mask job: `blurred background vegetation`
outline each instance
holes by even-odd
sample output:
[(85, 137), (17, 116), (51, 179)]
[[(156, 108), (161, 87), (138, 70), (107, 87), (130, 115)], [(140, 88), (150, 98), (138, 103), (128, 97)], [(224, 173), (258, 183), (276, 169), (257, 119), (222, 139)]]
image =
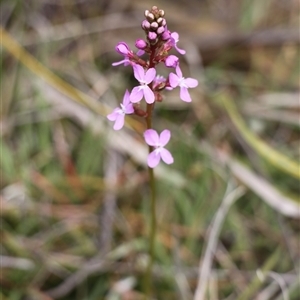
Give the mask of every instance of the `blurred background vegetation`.
[(187, 51), (181, 63), (185, 75), (199, 79), (199, 86), (191, 91), (193, 102), (189, 104), (180, 101), (178, 90), (166, 92), (164, 101), (156, 106), (154, 120), (155, 130), (171, 129), (172, 137), (169, 147), (175, 158), (175, 164), (155, 169), (158, 188), (158, 229), (154, 274), (154, 299), (192, 299), (198, 286), (197, 299), (258, 299), (300, 299), (299, 272), (300, 241), (299, 171), (299, 57), (299, 0), (185, 0), (155, 2), (131, 0), (29, 0), (23, 1), (1, 0), (1, 253), (0, 298), (4, 300), (32, 300), (70, 299), (87, 300), (142, 299), (145, 264), (147, 260), (148, 206), (149, 195), (146, 162), (147, 149), (140, 135), (144, 128), (143, 120), (129, 116), (127, 127), (116, 133), (104, 116), (122, 100), (125, 89), (131, 89), (135, 83), (131, 68), (110, 66), (121, 58), (113, 49), (118, 41), (125, 41), (133, 47), (135, 39), (144, 37), (140, 27), (144, 10), (156, 5), (165, 10), (169, 29), (180, 34), (179, 46)]

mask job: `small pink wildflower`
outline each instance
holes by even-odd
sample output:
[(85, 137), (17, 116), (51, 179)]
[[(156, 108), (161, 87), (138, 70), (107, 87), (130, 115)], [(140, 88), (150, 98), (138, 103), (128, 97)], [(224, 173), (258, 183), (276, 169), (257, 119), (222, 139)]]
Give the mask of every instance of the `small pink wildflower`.
[(132, 65), (135, 63), (131, 61), (130, 62), (130, 58), (134, 57), (133, 56), (133, 52), (132, 52), (126, 42), (120, 42), (116, 45), (115, 49), (118, 53), (124, 56), (124, 59), (118, 62), (116, 62), (112, 63), (112, 66), (116, 66), (122, 64), (124, 64), (124, 66)]
[(148, 155), (148, 159), (147, 162), (149, 167), (152, 168), (156, 167), (159, 163), (161, 158), (166, 164), (172, 164), (174, 161), (172, 154), (166, 149), (163, 147), (169, 142), (171, 135), (170, 131), (166, 129), (161, 132), (160, 137), (158, 134), (155, 130), (151, 129), (149, 129), (144, 132), (144, 136), (146, 143), (150, 146), (152, 146), (156, 149)]
[(190, 78), (185, 78), (182, 76), (182, 72), (179, 66), (179, 64), (176, 68), (176, 74), (172, 73), (169, 74), (169, 79), (170, 85), (173, 89), (174, 88), (178, 86), (180, 87), (180, 97), (183, 101), (187, 102), (191, 102), (192, 101), (190, 95), (188, 91), (188, 88), (193, 88), (197, 86), (198, 85), (198, 81), (196, 79)]
[(123, 127), (124, 123), (125, 115), (134, 113), (134, 109), (132, 104), (129, 99), (129, 95), (130, 97), (128, 90), (126, 90), (126, 91), (123, 98), (123, 102), (120, 104), (121, 108), (118, 107), (114, 109), (112, 113), (108, 115), (107, 114), (107, 119), (111, 121), (115, 121), (114, 127), (113, 125), (114, 130), (119, 130)]
[(157, 71), (153, 68), (148, 69), (145, 73), (145, 71), (143, 67), (139, 65), (135, 65), (133, 66), (134, 74), (135, 78), (139, 81), (140, 85), (141, 86), (134, 87), (130, 95), (130, 100), (132, 103), (136, 103), (140, 101), (143, 97), (144, 96), (147, 103), (150, 104), (154, 102), (155, 101), (155, 97), (153, 92), (148, 85), (152, 82), (155, 77)]
[(187, 52), (186, 51), (177, 47), (177, 43), (179, 42), (179, 34), (176, 32), (172, 32), (174, 33), (171, 33), (170, 41), (172, 46), (176, 48), (175, 49), (181, 54), (183, 55)]
[(179, 62), (179, 58), (177, 56), (173, 55), (169, 55), (166, 59), (165, 62), (165, 66), (171, 68), (176, 68)]

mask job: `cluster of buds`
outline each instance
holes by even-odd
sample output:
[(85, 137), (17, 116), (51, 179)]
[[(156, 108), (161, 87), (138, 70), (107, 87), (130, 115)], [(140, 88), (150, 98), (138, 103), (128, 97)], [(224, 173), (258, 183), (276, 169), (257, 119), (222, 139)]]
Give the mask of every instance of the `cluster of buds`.
[(165, 14), (163, 10), (157, 8), (157, 6), (153, 6), (151, 10), (147, 10), (145, 11), (145, 15), (146, 19), (142, 22), (142, 27), (146, 34), (148, 40), (151, 44), (155, 44), (157, 42), (158, 38), (162, 37), (166, 31), (166, 21), (164, 18)]
[[(114, 129), (118, 130), (122, 128), (124, 124), (124, 119), (126, 114), (135, 114), (146, 119), (147, 121), (151, 120), (151, 116), (155, 103), (163, 101), (162, 90), (171, 90), (179, 86), (181, 100), (188, 102), (192, 102), (188, 89), (194, 88), (199, 84), (196, 79), (183, 77), (178, 57), (168, 53), (174, 48), (179, 53), (184, 55), (185, 51), (177, 46), (179, 39), (179, 34), (168, 30), (164, 11), (155, 6), (150, 10), (145, 10), (145, 20), (143, 20), (141, 25), (143, 30), (145, 31), (146, 39), (137, 39), (135, 45), (137, 49), (136, 53), (124, 42), (119, 42), (115, 48), (117, 52), (123, 56), (122, 60), (111, 65), (115, 66), (119, 65), (130, 66), (133, 68), (134, 76), (139, 83), (130, 93), (127, 89), (120, 107), (115, 108), (113, 112), (107, 116), (108, 119), (115, 122)], [(169, 130), (163, 130), (160, 135), (153, 129), (148, 127), (151, 122), (147, 122), (147, 129), (144, 134), (145, 141), (153, 150), (148, 157), (148, 166), (154, 168), (159, 163), (161, 159), (168, 164), (173, 163), (173, 158), (170, 152), (163, 147), (169, 142), (171, 134)], [(175, 69), (175, 73), (171, 72), (166, 79), (156, 73), (156, 66), (160, 63), (164, 63), (165, 67)], [(144, 97), (147, 107), (145, 111), (141, 106), (141, 101)], [(149, 55), (147, 59), (140, 58), (145, 54)]]

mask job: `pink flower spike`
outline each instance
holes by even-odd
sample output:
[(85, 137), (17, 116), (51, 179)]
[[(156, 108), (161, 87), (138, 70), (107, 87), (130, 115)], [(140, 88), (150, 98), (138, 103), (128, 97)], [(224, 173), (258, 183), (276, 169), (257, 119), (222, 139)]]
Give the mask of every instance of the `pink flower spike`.
[(171, 134), (169, 130), (165, 130), (161, 132), (160, 137), (158, 134), (155, 130), (151, 129), (149, 129), (144, 132), (144, 136), (146, 143), (150, 146), (154, 146), (155, 150), (151, 152), (148, 156), (147, 162), (149, 167), (152, 168), (156, 167), (159, 163), (161, 158), (166, 164), (172, 164), (174, 161), (172, 154), (166, 149), (163, 147), (169, 142), (171, 135)]
[(108, 115), (107, 114), (107, 119), (111, 121), (115, 121), (114, 127), (113, 125), (114, 130), (120, 130), (123, 126), (124, 124), (125, 114), (130, 114), (134, 113), (134, 109), (132, 104), (129, 99), (129, 95), (130, 97), (128, 90), (126, 90), (126, 91), (123, 98), (123, 102), (120, 104), (121, 108), (118, 107), (114, 109), (112, 113)]
[(143, 67), (139, 65), (135, 65), (133, 66), (134, 74), (135, 78), (139, 81), (140, 85), (141, 86), (134, 87), (130, 95), (130, 100), (132, 103), (136, 103), (142, 100), (143, 96), (144, 96), (147, 103), (150, 104), (154, 102), (155, 101), (155, 97), (153, 92), (148, 85), (152, 82), (156, 74), (156, 70), (153, 68), (148, 69), (145, 73), (145, 71)]
[(182, 76), (182, 72), (179, 66), (179, 64), (176, 68), (176, 74), (172, 73), (169, 74), (169, 82), (172, 88), (174, 88), (178, 86), (180, 87), (180, 97), (183, 101), (187, 102), (191, 102), (192, 101), (190, 95), (188, 91), (188, 88), (194, 88), (198, 85), (198, 81), (196, 79), (190, 78), (185, 78)]
[(179, 42), (179, 34), (177, 32), (173, 32), (172, 34), (171, 32), (171, 40), (170, 38), (172, 46), (176, 48), (175, 49), (181, 54), (183, 55), (187, 52), (186, 51), (177, 47), (177, 43)]

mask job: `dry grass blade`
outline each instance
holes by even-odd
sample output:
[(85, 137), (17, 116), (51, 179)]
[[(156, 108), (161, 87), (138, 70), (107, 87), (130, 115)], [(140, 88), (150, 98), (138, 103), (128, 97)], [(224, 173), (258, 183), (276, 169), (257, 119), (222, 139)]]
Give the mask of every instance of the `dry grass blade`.
[(233, 160), (229, 162), (229, 166), (234, 175), (244, 184), (252, 190), (258, 195), (269, 205), (274, 209), (280, 213), (288, 217), (296, 218), (300, 219), (300, 206), (298, 203), (283, 195), (264, 179), (252, 172), (247, 168), (238, 162)]
[(224, 93), (220, 96), (223, 106), (226, 110), (230, 117), (232, 121), (242, 136), (257, 152), (259, 154), (263, 157), (270, 163), (276, 167), (289, 174), (296, 178), (300, 178), (300, 165), (295, 161), (280, 153), (273, 148), (269, 146), (264, 142), (256, 136), (249, 130), (237, 111), (232, 100)]

